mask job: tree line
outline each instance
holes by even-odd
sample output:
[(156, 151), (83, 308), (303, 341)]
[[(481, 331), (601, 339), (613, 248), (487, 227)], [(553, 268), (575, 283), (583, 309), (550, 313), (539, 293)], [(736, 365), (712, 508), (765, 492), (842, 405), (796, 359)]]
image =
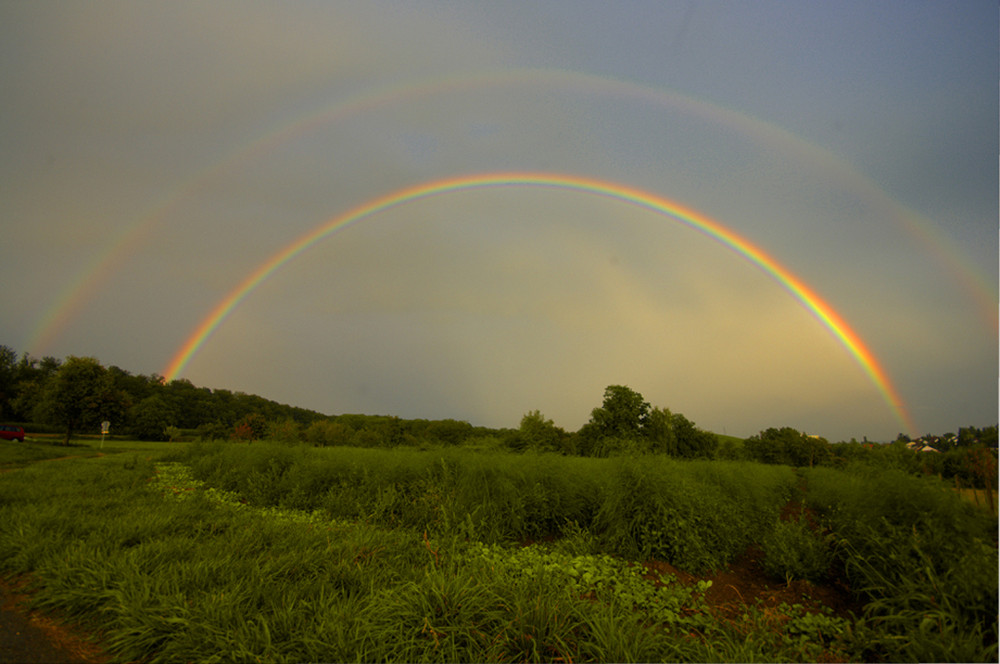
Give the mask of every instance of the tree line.
[(53, 357), (35, 358), (26, 353), (20, 356), (8, 346), (0, 346), (0, 420), (10, 423), (28, 424), (35, 431), (57, 431), (65, 433), (64, 443), (77, 434), (98, 432), (102, 421), (110, 421), (113, 432), (129, 435), (141, 440), (166, 440), (180, 436), (183, 431), (204, 433), (206, 437), (229, 437), (239, 423), (252, 415), (272, 422), (289, 420), (303, 426), (325, 416), (317, 412), (277, 403), (258, 396), (221, 389), (201, 388), (182, 378), (168, 382), (156, 374), (133, 374), (116, 366), (105, 367), (95, 358), (69, 356), (64, 361)]
[(29, 432), (59, 431), (67, 445), (75, 434), (99, 432), (100, 422), (109, 421), (113, 432), (144, 440), (267, 440), (328, 446), (380, 447), (454, 445), (519, 452), (547, 452), (596, 457), (643, 454), (660, 454), (680, 458), (717, 458), (799, 466), (842, 466), (860, 462), (896, 466), (909, 471), (960, 477), (969, 476), (972, 464), (990, 465), (986, 457), (970, 456), (970, 450), (997, 448), (997, 427), (962, 427), (957, 434), (923, 437), (920, 442), (936, 441), (942, 453), (917, 452), (904, 434), (888, 445), (852, 441), (836, 443), (786, 427), (767, 429), (742, 441), (704, 431), (682, 414), (651, 405), (639, 392), (620, 384), (606, 387), (601, 405), (593, 409), (589, 420), (575, 433), (560, 428), (537, 409), (524, 414), (517, 428), (488, 428), (453, 419), (433, 420), (354, 414), (328, 415), (239, 392), (199, 387), (184, 379), (168, 381), (156, 374), (137, 375), (115, 366), (105, 368), (96, 358), (68, 356), (64, 361), (51, 357), (35, 358), (0, 345), (0, 422), (25, 424)]
[(650, 452), (682, 457), (713, 457), (719, 441), (680, 414), (651, 406), (641, 395), (625, 386), (608, 386), (601, 406), (593, 409), (590, 421), (577, 432), (566, 432), (536, 410), (525, 414), (517, 428), (488, 428), (453, 419), (431, 420), (355, 414), (328, 415), (239, 392), (199, 387), (184, 379), (168, 381), (156, 374), (133, 374), (117, 366), (104, 367), (96, 358), (70, 356), (62, 360), (52, 357), (35, 358), (26, 353), (19, 355), (8, 346), (0, 346), (0, 421), (25, 424), (33, 430), (60, 431), (66, 444), (77, 434), (98, 432), (101, 422), (109, 421), (112, 431), (144, 440), (172, 440), (183, 436), (209, 440), (253, 441), (263, 439), (329, 445), (384, 447), (431, 445), (465, 445), (508, 448), (514, 451), (530, 451), (597, 456)]

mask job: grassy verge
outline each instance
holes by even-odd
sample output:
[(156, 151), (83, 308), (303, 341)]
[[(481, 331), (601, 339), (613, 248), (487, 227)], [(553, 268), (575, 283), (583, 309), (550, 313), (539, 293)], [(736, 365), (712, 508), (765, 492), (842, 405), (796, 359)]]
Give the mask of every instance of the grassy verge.
[(0, 440), (0, 470), (4, 470), (23, 467), (39, 461), (64, 457), (73, 455), (84, 456), (96, 456), (96, 452), (91, 450), (89, 446), (82, 445), (66, 446), (40, 443)]
[(68, 445), (64, 445), (59, 441), (29, 441), (23, 442), (0, 440), (0, 471), (24, 467), (39, 461), (69, 457), (93, 457), (103, 454), (113, 454), (126, 452), (143, 453), (147, 456), (157, 457), (168, 454), (175, 454), (187, 448), (188, 443), (168, 443), (127, 440), (107, 440), (103, 445), (98, 441), (77, 440)]

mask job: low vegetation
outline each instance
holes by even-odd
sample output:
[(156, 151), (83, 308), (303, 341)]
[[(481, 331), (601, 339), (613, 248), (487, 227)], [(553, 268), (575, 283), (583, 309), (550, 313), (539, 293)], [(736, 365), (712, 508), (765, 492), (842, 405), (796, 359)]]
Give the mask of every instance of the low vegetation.
[[(996, 661), (997, 519), (961, 500), (942, 482), (894, 470), (867, 472), (716, 461), (680, 461), (661, 457), (593, 459), (546, 454), (513, 455), (444, 448), (421, 451), (213, 443), (112, 450), (120, 452), (37, 463), (0, 475), (0, 572), (29, 576), (36, 608), (54, 610), (94, 631), (117, 660), (126, 661), (894, 661)], [(762, 604), (749, 599), (737, 609), (712, 604), (709, 576), (756, 546), (779, 583), (847, 582), (862, 608), (854, 614), (810, 603)]]

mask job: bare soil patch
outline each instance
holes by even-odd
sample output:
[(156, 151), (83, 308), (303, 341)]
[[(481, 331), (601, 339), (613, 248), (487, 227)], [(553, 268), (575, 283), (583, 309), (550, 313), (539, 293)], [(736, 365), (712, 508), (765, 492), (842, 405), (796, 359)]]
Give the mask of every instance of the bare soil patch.
[(23, 575), (15, 578), (0, 578), (0, 664), (29, 664), (34, 663), (57, 664), (104, 664), (112, 658), (80, 628), (62, 621), (60, 616), (54, 613), (44, 614), (29, 608), (26, 588), (30, 578)]

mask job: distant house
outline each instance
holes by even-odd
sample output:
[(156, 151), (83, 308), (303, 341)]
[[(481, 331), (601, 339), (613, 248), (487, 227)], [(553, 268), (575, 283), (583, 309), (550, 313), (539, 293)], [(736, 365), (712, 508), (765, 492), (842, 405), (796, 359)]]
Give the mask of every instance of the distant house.
[(940, 451), (927, 443), (935, 441), (927, 441), (923, 439), (917, 439), (917, 440), (906, 443), (907, 448), (914, 451), (927, 452), (933, 452), (940, 453)]

